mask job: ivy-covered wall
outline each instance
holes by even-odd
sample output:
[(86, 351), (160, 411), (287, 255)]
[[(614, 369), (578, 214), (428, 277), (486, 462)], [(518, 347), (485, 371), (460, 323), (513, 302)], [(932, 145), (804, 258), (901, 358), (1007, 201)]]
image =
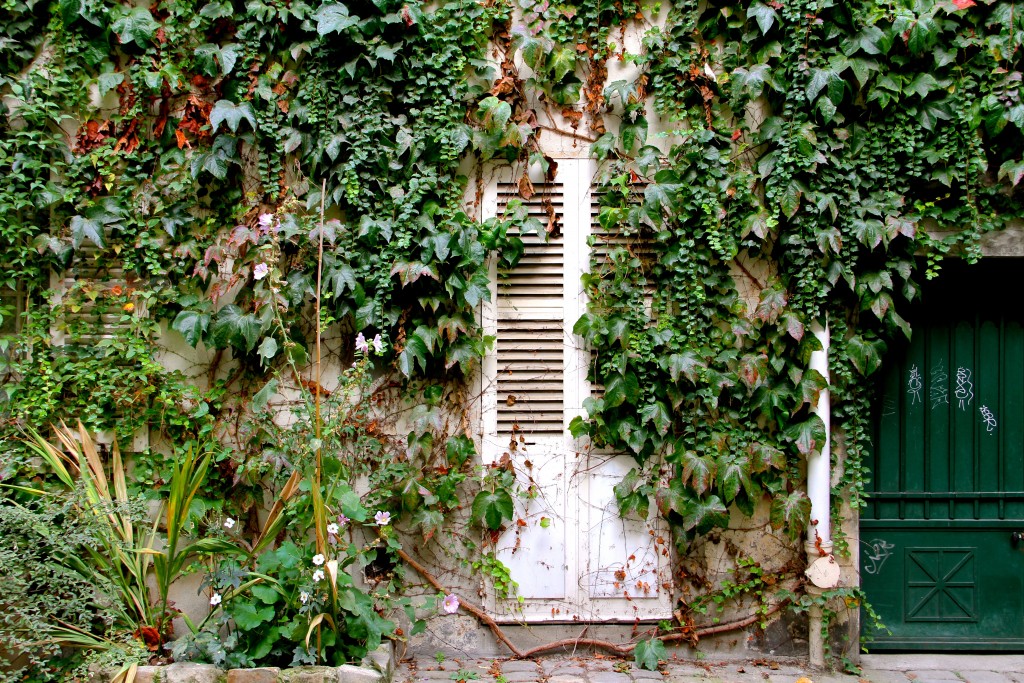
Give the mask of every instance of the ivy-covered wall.
[[(491, 262), (511, 268), (522, 253), (522, 232), (548, 229), (513, 203), (503, 216), (481, 220), (481, 164), (510, 164), (525, 200), (534, 194), (528, 168), (557, 179), (556, 149), (571, 147), (600, 161), (601, 228), (655, 245), (649, 258), (615, 250), (582, 281), (590, 306), (572, 330), (596, 351), (592, 379), (606, 388), (571, 429), (596, 445), (630, 453), (637, 466), (616, 490), (623, 516), (655, 508), (672, 524), (680, 558), (742, 514), (766, 507), (768, 526), (798, 539), (810, 510), (801, 478), (804, 458), (823, 443), (824, 425), (809, 411), (826, 381), (808, 367), (814, 322), (830, 324), (834, 439), (846, 457), (834, 493), (856, 509), (863, 487), (862, 458), (870, 443), (872, 380), (891, 337), (911, 334), (902, 312), (947, 255), (977, 258), (979, 236), (1022, 216), (1024, 106), (1020, 99), (1023, 14), (1009, 1), (698, 2), (479, 0), (217, 1), (161, 0), (148, 6), (93, 0), (9, 0), (0, 7), (0, 173), (0, 282), (4, 299), (3, 478), (30, 480), (19, 430), (69, 418), (128, 437), (145, 426), (165, 445), (136, 456), (134, 487), (155, 491), (167, 481), (175, 447), (214, 439), (218, 454), (200, 498), (211, 512), (255, 519), (266, 489), (278, 490), (293, 466), (327, 443), (317, 430), (282, 426), (266, 410), (275, 392), (307, 397), (323, 390), (315, 368), (318, 331), (331, 330), (337, 369), (352, 365), (356, 334), (381, 337), (374, 405), (408, 429), (385, 435), (380, 411), (348, 415), (329, 436), (369, 475), (371, 503), (388, 508), (422, 544), (436, 543), (459, 506), (473, 508), (472, 546), (487, 555), (479, 531), (511, 523), (512, 478), (492, 471), (480, 498), (472, 438), (470, 384), (493, 341), (482, 334), (478, 308), (489, 296)], [(176, 335), (204, 351), (174, 371), (160, 345)], [(705, 591), (712, 587), (680, 568), (677, 584)], [(692, 612), (682, 603), (679, 627), (693, 626)]]

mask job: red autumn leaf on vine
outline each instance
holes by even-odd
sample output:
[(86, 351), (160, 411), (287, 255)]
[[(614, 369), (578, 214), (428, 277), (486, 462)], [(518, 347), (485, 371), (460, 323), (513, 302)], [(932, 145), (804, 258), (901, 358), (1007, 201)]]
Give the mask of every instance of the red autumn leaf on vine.
[(115, 144), (114, 150), (120, 152), (131, 153), (139, 146), (138, 129), (138, 119), (132, 119), (129, 123), (123, 134), (119, 138)]
[(954, 5), (958, 10), (962, 10), (976, 5), (976, 3), (972, 0), (953, 0)]
[(402, 9), (402, 19), (408, 27), (411, 27), (415, 22), (414, 18), (413, 18), (409, 9), (408, 5), (404, 5)]
[(736, 129), (732, 134), (731, 139), (734, 141), (738, 140), (741, 136), (742, 135), (742, 131), (740, 129)]
[(190, 133), (202, 139), (209, 137), (210, 133), (208, 129), (210, 111), (212, 110), (212, 105), (194, 95), (190, 95), (184, 107), (181, 119), (178, 124), (178, 129), (185, 132)]
[(114, 135), (114, 127), (112, 122), (108, 120), (100, 122), (94, 120), (87, 122), (81, 126), (77, 134), (76, 148), (79, 153), (87, 153), (102, 145), (106, 140)]
[(177, 143), (178, 148), (182, 149), (186, 148), (191, 149), (191, 145), (187, 138), (181, 130), (175, 130), (175, 135)]

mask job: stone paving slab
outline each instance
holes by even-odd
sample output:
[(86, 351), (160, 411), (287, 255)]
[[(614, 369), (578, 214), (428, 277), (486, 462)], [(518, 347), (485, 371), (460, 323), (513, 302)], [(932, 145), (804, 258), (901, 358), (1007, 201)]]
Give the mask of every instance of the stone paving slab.
[(418, 658), (401, 662), (395, 674), (394, 683), (447, 683), (468, 672), (477, 677), (464, 679), (467, 683), (622, 683), (1024, 683), (1024, 657), (1017, 655), (875, 655), (863, 657), (860, 675), (814, 670), (799, 660), (761, 658), (749, 660), (687, 660), (675, 658), (663, 663), (658, 671), (646, 671), (638, 668), (632, 660), (582, 653), (576, 656), (554, 655), (523, 661), (497, 658), (437, 660), (429, 658)]
[[(726, 662), (699, 662), (675, 659), (667, 662), (657, 671), (640, 670), (631, 659), (602, 658), (584, 654), (577, 656), (546, 656), (533, 661), (521, 661), (506, 659), (454, 659), (441, 662), (428, 658), (420, 658), (399, 663), (393, 683), (444, 683), (450, 681), (493, 683), (798, 683), (877, 683), (855, 677), (838, 674), (808, 674), (806, 668), (792, 661)], [(909, 683), (910, 679), (901, 675), (897, 678), (879, 679), (878, 683)], [(475, 674), (477, 678), (458, 679), (459, 674)]]

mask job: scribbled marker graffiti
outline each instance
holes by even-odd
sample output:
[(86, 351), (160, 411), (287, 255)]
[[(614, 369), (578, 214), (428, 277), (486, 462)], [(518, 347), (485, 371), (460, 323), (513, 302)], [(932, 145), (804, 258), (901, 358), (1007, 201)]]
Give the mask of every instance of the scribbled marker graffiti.
[(911, 397), (910, 406), (922, 402), (921, 392), (923, 388), (923, 383), (922, 378), (917, 366), (913, 365), (910, 370), (910, 374), (907, 387), (908, 393)]
[(870, 551), (864, 553), (865, 561), (862, 562), (862, 568), (865, 573), (870, 574), (877, 574), (881, 569), (886, 560), (891, 556), (894, 545), (882, 539), (874, 539), (869, 541), (862, 541), (862, 544), (868, 547)]
[(992, 433), (997, 426), (997, 421), (992, 411), (986, 405), (982, 405), (979, 409), (981, 414), (982, 419), (988, 433)]
[(956, 376), (956, 384), (955, 395), (958, 401), (958, 407), (962, 410), (966, 410), (970, 405), (974, 397), (971, 371), (963, 367), (959, 367)]
[(945, 369), (941, 364), (937, 364), (930, 372), (930, 386), (929, 391), (931, 407), (933, 409), (942, 404), (949, 405), (949, 399), (948, 384), (949, 376)]

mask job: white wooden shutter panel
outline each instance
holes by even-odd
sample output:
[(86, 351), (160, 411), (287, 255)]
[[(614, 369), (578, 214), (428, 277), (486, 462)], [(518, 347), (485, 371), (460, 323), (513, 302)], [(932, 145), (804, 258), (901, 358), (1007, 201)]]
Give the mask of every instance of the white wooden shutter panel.
[[(644, 290), (644, 300), (645, 308), (649, 316), (653, 314), (652, 307), (656, 287), (652, 275), (652, 269), (658, 258), (653, 230), (643, 225), (639, 231), (629, 227), (608, 230), (602, 226), (599, 219), (601, 208), (601, 190), (594, 190), (590, 196), (590, 229), (591, 235), (590, 264), (592, 269), (601, 264), (610, 263), (612, 252), (617, 249), (623, 249), (630, 255), (638, 260), (645, 279)], [(632, 185), (627, 205), (631, 207), (638, 207), (643, 204), (645, 183)]]
[(555, 182), (534, 181), (535, 195), (522, 201), (510, 176), (485, 188), (484, 215), (501, 215), (512, 198), (520, 199), (530, 215), (549, 225), (548, 209), (553, 209), (561, 230), (553, 235), (520, 234), (525, 252), (515, 268), (494, 273), (493, 301), (483, 307), (484, 329), (497, 337), (495, 348), (484, 361), (483, 441), (485, 462), (512, 462), (521, 489), (531, 494), (516, 498), (516, 517), (496, 545), (497, 557), (508, 566), (524, 602), (494, 600), (495, 618), (504, 621), (538, 621), (567, 620), (580, 613), (576, 583), (578, 560), (575, 496), (570, 495), (569, 457), (573, 442), (566, 428), (578, 402), (577, 378), (566, 376), (574, 354), (565, 322), (575, 318), (578, 299), (569, 283), (578, 283), (578, 251), (570, 246), (579, 229), (567, 219), (579, 188), (562, 164)]
[[(512, 462), (521, 487), (530, 494), (516, 499), (516, 518), (497, 543), (497, 557), (508, 566), (524, 603), (493, 601), (494, 617), (500, 621), (630, 621), (636, 618), (670, 618), (670, 597), (658, 582), (667, 563), (656, 549), (649, 520), (621, 520), (612, 489), (633, 463), (631, 457), (589, 452), (567, 432), (569, 421), (583, 413), (582, 402), (589, 390), (586, 379), (589, 353), (570, 330), (586, 307), (580, 277), (591, 262), (589, 243), (599, 244), (594, 258), (600, 258), (617, 238), (611, 234), (603, 247), (599, 235), (591, 236), (596, 224), (596, 203), (590, 189), (595, 167), (590, 160), (560, 159), (556, 183), (533, 182), (537, 194), (523, 205), (546, 226), (548, 218), (542, 199), (552, 202), (563, 230), (553, 238), (523, 235), (525, 254), (516, 268), (500, 273), (495, 270), (493, 300), (482, 306), (483, 328), (498, 339), (494, 350), (483, 360), (482, 433), (484, 463)], [(499, 215), (518, 190), (509, 178), (484, 188), (484, 217)]]
[[(565, 240), (562, 234), (546, 237), (535, 234), (520, 235), (524, 245), (524, 254), (515, 268), (498, 273), (496, 309), (497, 313), (497, 415), (499, 436), (519, 439), (527, 445), (548, 439), (562, 440), (564, 436), (564, 336)], [(530, 215), (546, 225), (548, 219), (542, 202), (550, 201), (558, 217), (564, 215), (564, 198), (561, 183), (535, 185), (537, 194), (524, 203)], [(510, 199), (519, 196), (515, 183), (498, 183), (498, 211), (502, 212)]]
[[(92, 243), (84, 243), (75, 251), (71, 266), (61, 273), (51, 276), (51, 285), (56, 297), (55, 303), (60, 309), (60, 315), (51, 331), (51, 340), (54, 347), (75, 347), (94, 348), (104, 340), (133, 334), (131, 318), (145, 317), (148, 313), (143, 302), (136, 302), (132, 311), (125, 311), (120, 306), (108, 303), (108, 299), (117, 288), (124, 292), (129, 291), (129, 284), (120, 261), (116, 259), (101, 259), (102, 251)], [(149, 436), (147, 427), (134, 433), (131, 444), (121, 444), (122, 451), (139, 452), (149, 449)], [(113, 440), (112, 433), (105, 432), (96, 435), (97, 442), (110, 444)], [(110, 357), (110, 363), (133, 362)], [(111, 415), (112, 420), (118, 419), (118, 415)]]
[[(636, 464), (632, 456), (591, 449), (586, 452), (580, 489), (582, 505), (580, 525), (587, 542), (582, 553), (584, 599), (590, 619), (606, 621), (637, 619), (663, 619), (671, 617), (670, 570), (668, 534), (654, 508), (646, 520), (633, 517), (621, 518), (613, 488)], [(642, 296), (647, 315), (652, 316), (655, 285), (650, 273), (657, 256), (653, 233), (648, 230), (635, 231), (629, 228), (606, 229), (600, 224), (601, 192), (592, 190), (589, 197), (589, 265), (592, 270), (610, 263), (613, 250), (623, 249), (639, 262), (646, 280)], [(643, 186), (634, 188), (630, 198), (630, 205), (640, 205), (643, 200)], [(590, 383), (590, 396), (599, 397), (605, 392), (602, 385)], [(589, 358), (592, 365), (598, 361), (596, 351), (590, 349)]]

